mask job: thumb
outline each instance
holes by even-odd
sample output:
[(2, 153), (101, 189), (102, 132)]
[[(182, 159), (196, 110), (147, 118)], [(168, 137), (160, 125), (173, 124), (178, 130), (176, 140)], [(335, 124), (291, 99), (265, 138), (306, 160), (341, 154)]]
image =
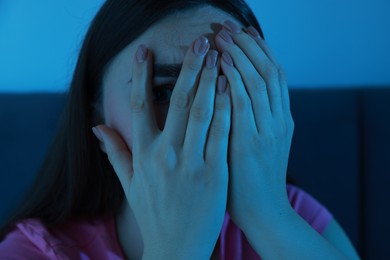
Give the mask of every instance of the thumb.
[(134, 172), (133, 167), (132, 153), (128, 148), (125, 142), (121, 137), (115, 130), (110, 128), (105, 125), (100, 125), (92, 128), (94, 134), (103, 144), (109, 160), (113, 167), (124, 189), (129, 186), (132, 177)]

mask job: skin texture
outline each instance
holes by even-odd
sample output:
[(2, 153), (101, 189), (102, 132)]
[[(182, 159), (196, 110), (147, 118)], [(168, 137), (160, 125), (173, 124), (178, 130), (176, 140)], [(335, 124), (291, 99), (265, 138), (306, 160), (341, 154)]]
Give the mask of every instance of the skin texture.
[[(165, 207), (173, 207), (170, 212), (190, 212), (188, 204), (195, 205), (193, 193), (186, 194), (186, 190), (169, 189), (176, 182), (194, 189), (194, 193), (207, 195), (202, 203), (202, 196), (197, 195), (200, 205), (210, 201), (214, 202), (209, 209), (198, 207), (203, 213), (215, 210), (207, 217), (190, 214), (184, 218), (200, 221), (198, 226), (220, 227), (226, 203), (232, 219), (244, 232), (252, 246), (263, 258), (292, 258), (344, 259), (342, 251), (317, 233), (292, 210), (287, 198), (285, 182), (288, 158), (294, 128), (294, 124), (290, 111), (287, 83), (283, 72), (264, 41), (241, 30), (242, 26), (231, 16), (210, 6), (170, 16), (153, 26), (127, 47), (112, 61), (105, 74), (103, 108), (106, 126), (100, 126), (97, 133), (124, 188), (127, 199), (124, 203), (122, 213), (117, 216), (117, 226), (120, 242), (127, 257), (131, 259), (140, 259), (145, 249), (144, 258), (179, 258), (193, 254), (188, 248), (196, 248), (197, 256), (193, 255), (194, 259), (209, 258), (218, 233), (210, 230), (210, 241), (200, 239), (202, 235), (188, 229), (191, 225), (176, 221), (174, 217), (163, 213)], [(185, 158), (205, 157), (206, 166), (212, 165), (214, 172), (221, 173), (216, 182), (214, 176), (198, 187), (199, 181), (191, 182), (179, 175), (165, 177), (155, 176), (147, 182), (148, 188), (153, 187), (159, 195), (136, 189), (139, 175), (156, 172), (181, 172), (180, 154), (167, 148), (159, 149), (154, 147), (181, 147), (181, 127), (173, 127), (173, 116), (167, 119), (168, 105), (156, 105), (147, 114), (157, 120), (146, 121), (137, 111), (146, 106), (133, 96), (139, 97), (146, 91), (134, 88), (141, 85), (160, 85), (168, 83), (175, 85), (176, 78), (151, 78), (151, 63), (180, 64), (189, 59), (193, 42), (200, 34), (208, 37), (211, 49), (216, 49), (223, 54), (215, 70), (202, 73), (198, 92), (203, 94), (195, 99), (192, 117), (189, 126), (196, 125), (199, 132), (187, 130), (188, 136), (194, 136), (184, 140), (184, 151), (191, 147)], [(231, 104), (231, 110), (224, 110), (232, 119), (223, 121), (231, 128), (226, 140), (229, 144), (229, 150), (212, 151), (208, 142), (206, 151), (195, 149), (197, 142), (203, 143), (202, 134), (208, 132), (199, 122), (212, 119), (208, 112), (198, 108), (213, 102), (206, 102), (214, 93), (205, 91), (204, 82), (212, 83), (214, 89), (220, 63), (220, 74), (225, 74), (229, 84), (227, 93), (231, 100), (222, 102), (221, 96), (216, 95), (216, 104)], [(154, 230), (162, 231), (161, 241), (154, 241), (153, 218), (148, 219), (151, 211), (142, 202), (156, 200), (158, 211), (164, 218), (164, 224), (157, 223)], [(157, 136), (157, 128), (163, 129), (166, 118), (169, 123), (163, 132), (177, 132), (177, 138), (173, 136), (167, 144), (161, 136), (148, 146), (149, 139), (143, 136)], [(192, 240), (176, 240), (172, 237), (172, 247), (162, 243), (170, 238), (169, 231), (176, 227), (175, 235), (184, 229)], [(144, 44), (149, 50), (144, 66), (134, 62), (139, 44)], [(175, 209), (169, 202), (172, 193), (189, 203)], [(209, 168), (195, 162), (182, 173), (192, 168), (206, 173)], [(152, 155), (162, 163), (154, 167), (170, 163), (161, 168), (153, 169)], [(214, 159), (222, 163), (208, 161), (209, 154), (218, 154)], [(133, 121), (144, 122), (140, 127), (132, 125)], [(223, 115), (221, 111), (215, 109), (214, 117)], [(164, 251), (151, 252), (156, 248), (161, 245)], [(144, 166), (140, 161), (150, 161), (151, 166)], [(185, 250), (179, 251), (176, 243), (180, 243)], [(197, 170), (190, 170), (199, 178)], [(142, 244), (142, 233), (147, 244)], [(163, 182), (165, 189), (158, 190)], [(133, 140), (134, 135), (143, 140)], [(209, 129), (213, 129), (214, 118)], [(152, 105), (151, 98), (146, 103)], [(177, 86), (182, 83), (179, 77)], [(193, 66), (192, 71), (200, 69)], [(239, 26), (233, 26), (229, 20)], [(215, 186), (208, 189), (210, 183)], [(203, 244), (196, 244), (199, 239)]]

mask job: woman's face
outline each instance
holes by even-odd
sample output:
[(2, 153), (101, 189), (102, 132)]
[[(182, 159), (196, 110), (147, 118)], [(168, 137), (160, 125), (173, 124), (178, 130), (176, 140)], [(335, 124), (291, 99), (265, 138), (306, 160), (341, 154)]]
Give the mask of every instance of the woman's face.
[(153, 54), (154, 60), (154, 65), (163, 65), (157, 67), (166, 69), (166, 65), (180, 65), (175, 69), (168, 69), (169, 74), (153, 70), (153, 89), (154, 109), (157, 123), (160, 129), (163, 129), (165, 122), (169, 106), (169, 100), (176, 80), (178, 76), (185, 53), (195, 39), (201, 35), (205, 36), (210, 40), (211, 49), (215, 49), (214, 39), (224, 22), (229, 19), (239, 24), (242, 24), (230, 15), (218, 9), (208, 6), (195, 9), (182, 12), (167, 17), (152, 26), (139, 37), (118, 54), (105, 71), (103, 82), (103, 109), (105, 124), (117, 130), (129, 143), (130, 150), (132, 146), (130, 124), (132, 123), (130, 109), (130, 90), (133, 86), (129, 82), (131, 78), (132, 67), (135, 53), (140, 44), (145, 44)]

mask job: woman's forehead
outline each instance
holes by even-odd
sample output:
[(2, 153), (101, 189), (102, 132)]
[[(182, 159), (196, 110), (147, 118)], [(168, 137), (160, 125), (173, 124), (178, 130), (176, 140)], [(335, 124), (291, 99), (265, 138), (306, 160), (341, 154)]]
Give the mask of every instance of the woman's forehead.
[[(201, 35), (205, 36), (209, 39), (212, 49), (215, 49), (214, 38), (221, 28), (223, 23), (228, 19), (238, 22), (230, 15), (218, 9), (207, 6), (193, 10), (190, 10), (169, 16), (160, 21), (148, 29), (144, 34), (139, 37), (138, 41), (141, 41), (151, 49), (155, 55), (156, 62), (159, 59), (165, 60), (168, 58), (173, 58), (177, 63), (178, 59), (183, 58), (185, 53), (195, 39)], [(166, 57), (166, 55), (170, 56), (174, 57)]]
[(121, 82), (127, 82), (130, 76), (128, 75), (132, 68), (133, 58), (137, 49), (140, 44), (144, 44), (152, 51), (154, 63), (159, 64), (181, 64), (186, 52), (194, 40), (201, 35), (206, 36), (210, 41), (211, 49), (216, 49), (214, 45), (214, 38), (216, 34), (221, 28), (223, 23), (228, 19), (232, 20), (240, 24), (234, 17), (220, 10), (213, 7), (206, 6), (194, 10), (190, 10), (171, 15), (161, 20), (152, 26), (120, 52), (114, 59), (106, 71), (105, 78), (111, 78)]

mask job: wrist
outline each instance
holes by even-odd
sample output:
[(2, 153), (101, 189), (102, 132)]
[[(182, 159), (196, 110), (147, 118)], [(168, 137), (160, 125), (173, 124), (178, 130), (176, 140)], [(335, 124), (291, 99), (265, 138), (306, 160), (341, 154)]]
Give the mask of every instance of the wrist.
[(272, 202), (267, 202), (259, 203), (257, 207), (253, 207), (247, 211), (246, 218), (240, 226), (241, 229), (246, 235), (249, 234), (255, 230), (268, 230), (272, 231), (276, 225), (280, 224), (283, 221), (288, 221), (295, 212), (292, 207), (287, 197), (285, 199), (280, 197), (280, 200), (275, 200)]
[(287, 204), (277, 205), (279, 206), (274, 205), (269, 207), (265, 207), (261, 210), (255, 211), (250, 216), (245, 224), (241, 229), (245, 235), (248, 239), (253, 238), (259, 239), (262, 238), (266, 239), (268, 237), (276, 230), (279, 230), (279, 227), (284, 224), (289, 222), (295, 215), (296, 213), (289, 203)]

